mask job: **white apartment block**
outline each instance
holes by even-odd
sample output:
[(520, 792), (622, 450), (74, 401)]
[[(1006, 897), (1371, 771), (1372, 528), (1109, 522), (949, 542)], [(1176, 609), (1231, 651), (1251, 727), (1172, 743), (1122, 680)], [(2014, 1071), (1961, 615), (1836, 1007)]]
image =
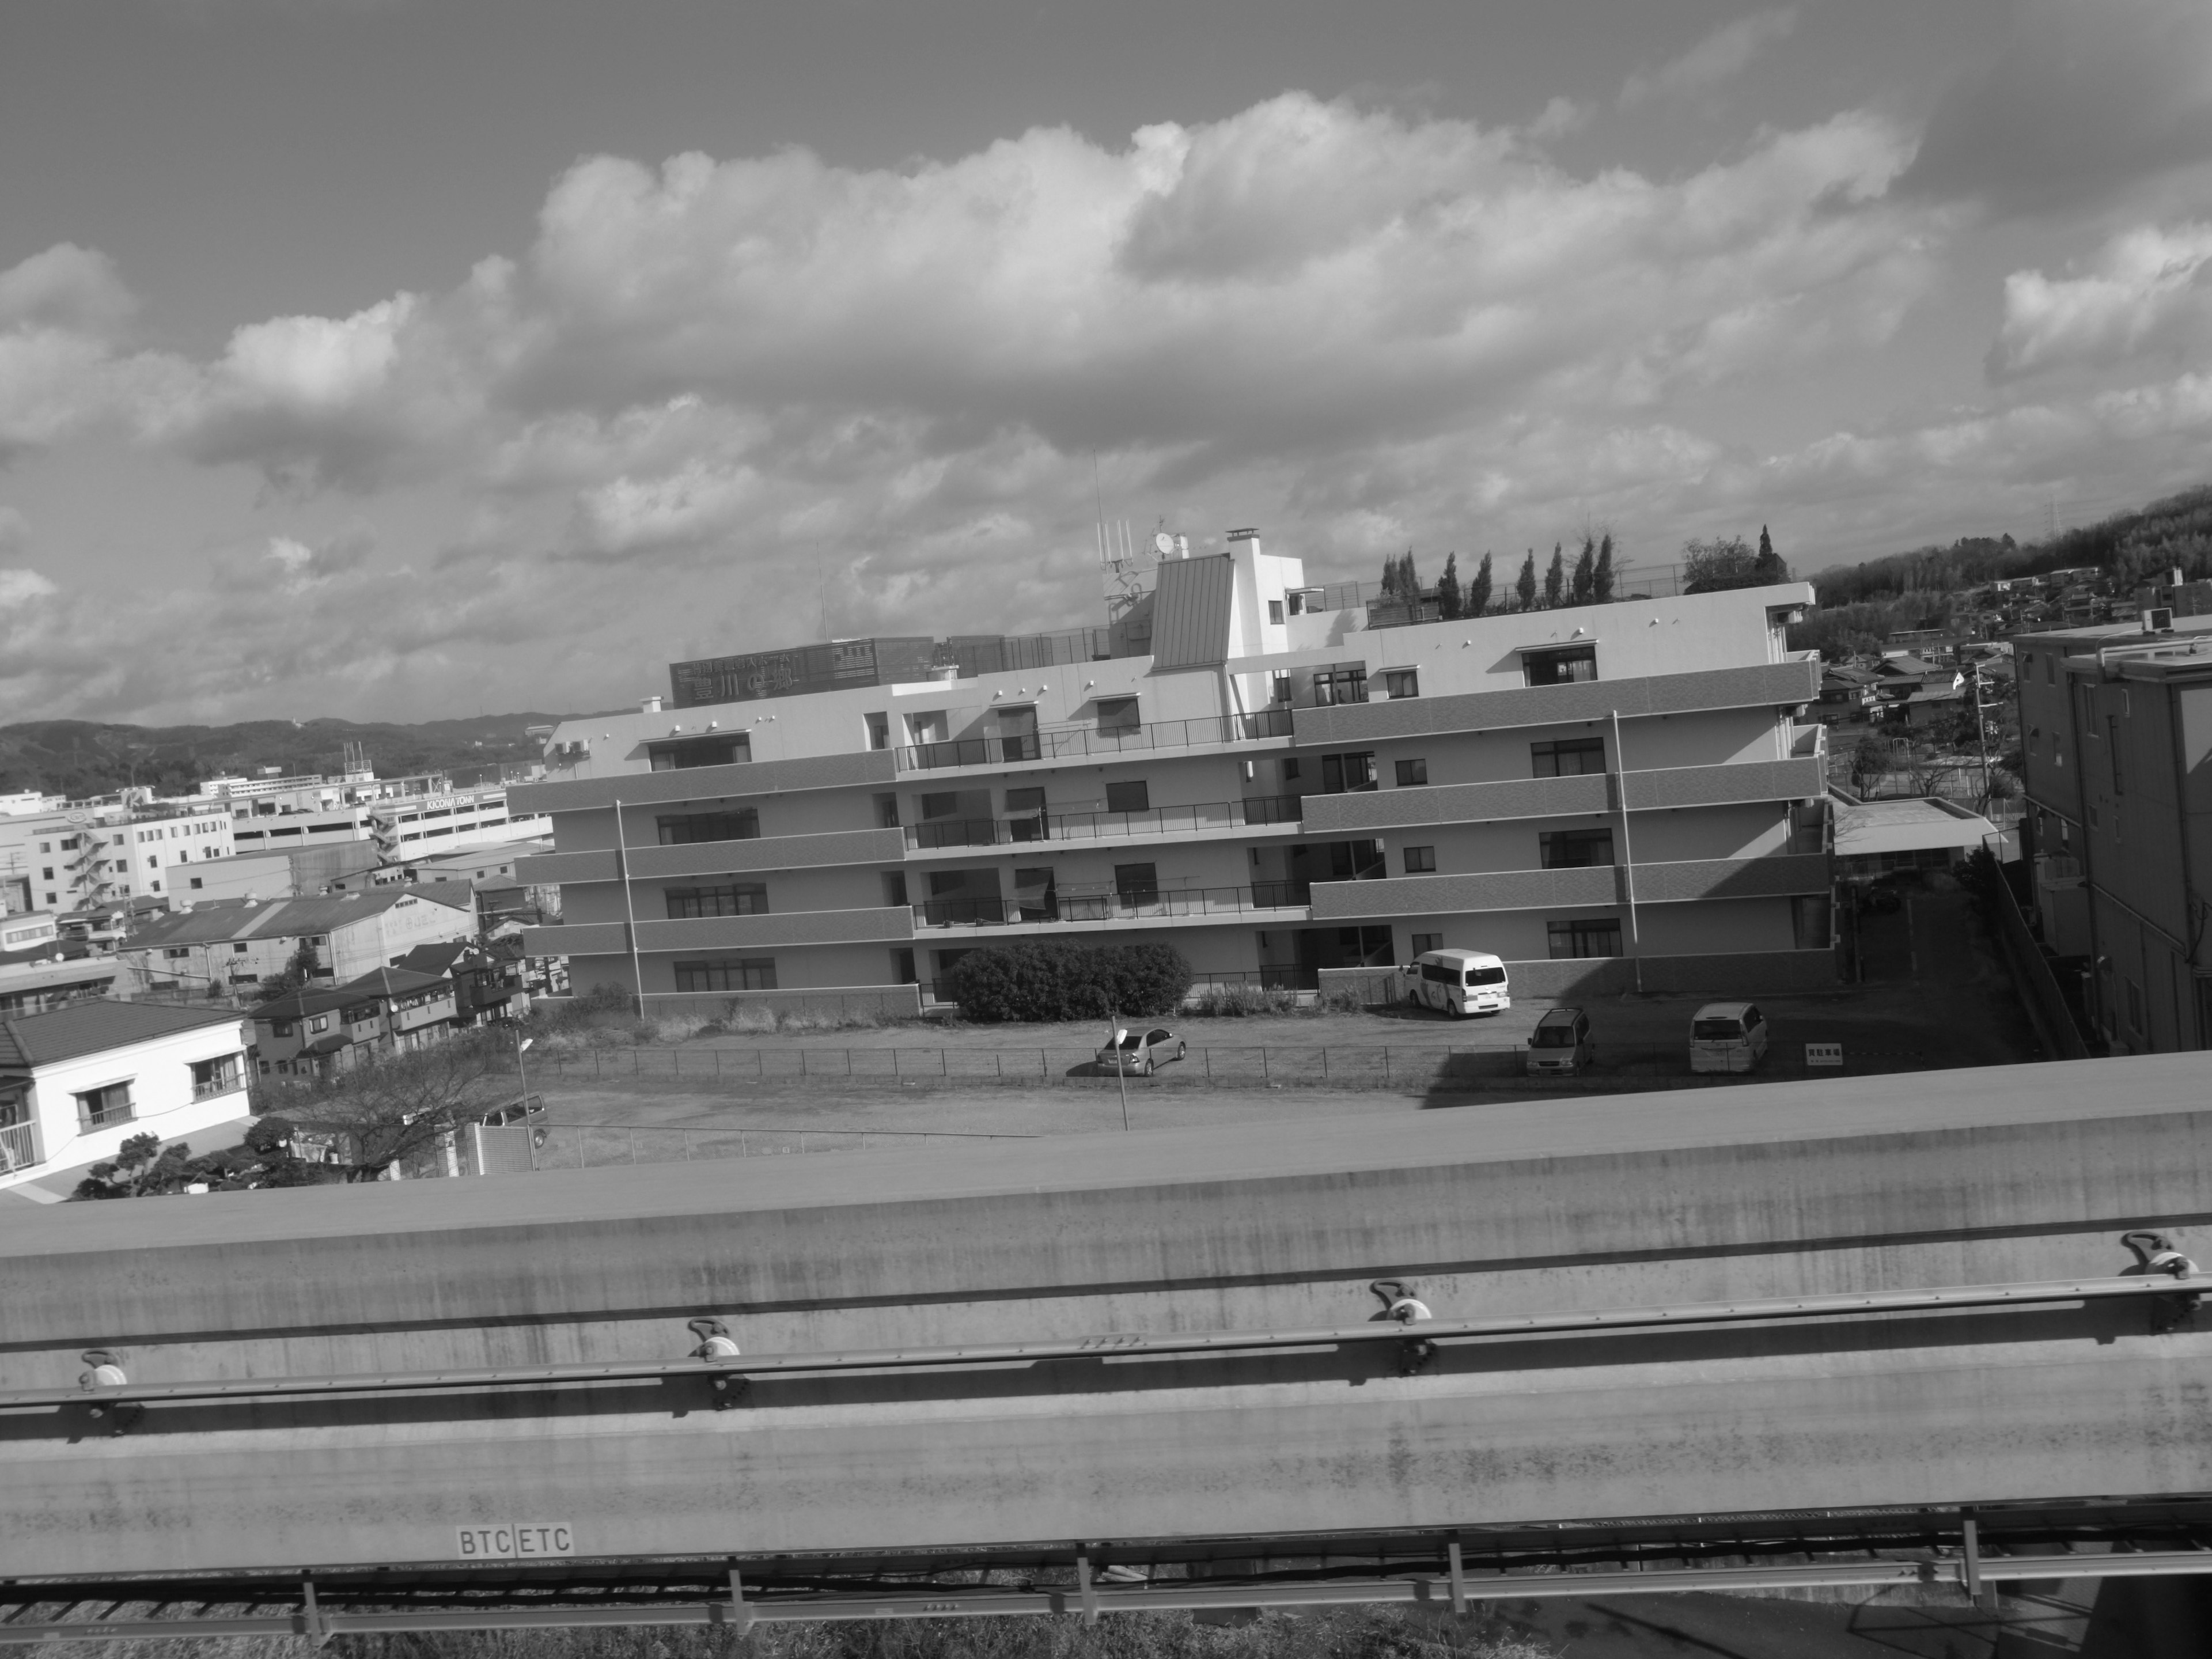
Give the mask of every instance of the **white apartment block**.
[(1509, 960), (1516, 993), (1543, 997), (1630, 989), (1769, 993), (1833, 982), (1823, 728), (1797, 722), (1817, 694), (1818, 661), (1785, 648), (1785, 622), (1812, 599), (1805, 584), (1381, 628), (1240, 532), (1226, 554), (1163, 562), (1155, 590), (1114, 629), (1029, 640), (872, 641), (672, 666), (673, 706), (563, 722), (547, 744), (554, 777), (510, 789), (519, 808), (550, 815), (556, 849), (518, 872), (561, 887), (563, 925), (529, 930), (531, 953), (568, 955), (576, 989), (613, 984), (661, 1004), (878, 991), (886, 1006), (914, 1007), (963, 950), (1019, 938), (1173, 942), (1203, 978), (1313, 986), (1323, 973), (1391, 963), (1443, 945), (1493, 951)]

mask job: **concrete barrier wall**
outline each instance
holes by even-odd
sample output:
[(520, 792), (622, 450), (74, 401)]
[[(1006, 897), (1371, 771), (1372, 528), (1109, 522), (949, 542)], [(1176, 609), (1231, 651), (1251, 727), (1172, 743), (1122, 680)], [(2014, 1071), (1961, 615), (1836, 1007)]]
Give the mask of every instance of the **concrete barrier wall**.
[(2027, 923), (2008, 882), (1999, 871), (1989, 884), (1991, 912), (1996, 934), (2021, 1004), (2047, 1057), (2065, 1060), (2086, 1060), (2089, 1054), (2051, 968)]
[[(1747, 993), (1763, 996), (1829, 988), (1838, 982), (1834, 953), (1826, 950), (1507, 962), (1510, 992), (1516, 996), (1549, 1000), (1644, 993), (1741, 997)], [(1370, 1004), (1392, 1001), (1403, 994), (1396, 968), (1321, 969), (1319, 981), (1323, 995), (1339, 988)]]

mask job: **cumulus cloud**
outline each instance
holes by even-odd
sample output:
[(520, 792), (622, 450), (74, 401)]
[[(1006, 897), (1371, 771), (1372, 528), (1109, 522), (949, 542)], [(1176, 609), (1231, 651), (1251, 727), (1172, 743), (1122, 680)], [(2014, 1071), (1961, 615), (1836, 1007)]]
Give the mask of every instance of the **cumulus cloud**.
[(1769, 46), (1788, 37), (1796, 26), (1797, 9), (1795, 5), (1759, 11), (1734, 20), (1713, 31), (1683, 54), (1653, 70), (1640, 69), (1626, 77), (1619, 96), (1623, 107), (1632, 107), (1658, 100), (1699, 97), (1742, 73)]
[(2003, 325), (1988, 360), (1992, 379), (2003, 380), (2060, 367), (2106, 367), (2148, 352), (2196, 350), (2212, 345), (2212, 224), (2137, 228), (2110, 240), (2086, 270), (2055, 278), (2036, 270), (2015, 271), (2005, 280)]
[(2079, 207), (2177, 167), (2212, 159), (2212, 9), (2197, 0), (2099, 0), (2094, 6), (2067, 0), (2033, 0), (2018, 9), (2004, 46), (1990, 64), (1964, 78), (1938, 105), (1905, 185), (1936, 197), (1978, 199), (2005, 213), (2049, 212)]

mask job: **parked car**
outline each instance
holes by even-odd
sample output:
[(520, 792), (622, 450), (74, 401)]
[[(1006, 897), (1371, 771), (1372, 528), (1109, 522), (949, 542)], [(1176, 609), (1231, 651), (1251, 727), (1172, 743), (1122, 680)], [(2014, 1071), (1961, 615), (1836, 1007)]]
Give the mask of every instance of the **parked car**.
[(1184, 1059), (1188, 1043), (1167, 1028), (1152, 1028), (1146, 1030), (1123, 1030), (1117, 1031), (1115, 1042), (1098, 1049), (1096, 1061), (1103, 1068), (1151, 1076), (1160, 1063)]
[(1510, 1008), (1509, 977), (1504, 961), (1492, 954), (1457, 949), (1427, 951), (1400, 969), (1403, 999), (1455, 1017), (1501, 1012)]
[(1525, 1065), (1527, 1074), (1577, 1074), (1595, 1062), (1595, 1054), (1589, 1018), (1583, 1010), (1568, 1006), (1553, 1008), (1541, 1017), (1531, 1035)]
[(1743, 1002), (1718, 1002), (1702, 1006), (1692, 1018), (1689, 1044), (1691, 1068), (1693, 1073), (1746, 1073), (1755, 1068), (1766, 1054), (1770, 1036), (1765, 1018), (1755, 1005)]

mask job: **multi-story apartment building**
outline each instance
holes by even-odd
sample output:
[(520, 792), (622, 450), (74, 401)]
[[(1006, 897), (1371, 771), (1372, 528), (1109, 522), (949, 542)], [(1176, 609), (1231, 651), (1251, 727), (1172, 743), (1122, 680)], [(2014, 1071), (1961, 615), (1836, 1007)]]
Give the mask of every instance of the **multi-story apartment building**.
[(194, 803), (110, 799), (0, 817), (0, 880), (29, 902), (24, 907), (67, 912), (163, 892), (177, 884), (176, 866), (229, 856), (232, 821), (228, 810)]
[(2199, 1049), (2212, 1042), (2212, 954), (2204, 946), (2212, 915), (2212, 617), (2178, 617), (2160, 632), (2134, 623), (2022, 635), (2014, 641), (2036, 907), (2044, 939), (2068, 969), (2084, 972), (2085, 1000), (2090, 1016), (2116, 1053)]
[(1019, 938), (1173, 941), (1202, 976), (1294, 984), (1450, 945), (1497, 951), (1528, 995), (1629, 988), (1773, 991), (1832, 981), (1823, 729), (1797, 722), (1817, 693), (1818, 662), (1785, 647), (1784, 623), (1812, 598), (1804, 584), (1381, 628), (1240, 532), (1226, 554), (1163, 562), (1155, 590), (1114, 629), (1026, 641), (867, 641), (672, 667), (672, 706), (563, 722), (547, 744), (556, 776), (512, 790), (519, 808), (551, 815), (556, 850), (518, 873), (560, 885), (563, 925), (529, 930), (532, 953), (568, 955), (577, 990), (613, 984), (659, 1002), (880, 990), (886, 1004), (912, 1007), (964, 950)]

